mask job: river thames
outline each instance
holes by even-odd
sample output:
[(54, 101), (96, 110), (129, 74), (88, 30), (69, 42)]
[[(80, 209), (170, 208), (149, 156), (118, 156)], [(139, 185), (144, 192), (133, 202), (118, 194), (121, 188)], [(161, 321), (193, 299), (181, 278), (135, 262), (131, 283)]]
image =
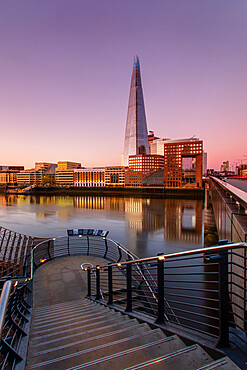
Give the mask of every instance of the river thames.
[(204, 217), (203, 200), (159, 199), (131, 197), (85, 196), (34, 196), (12, 195), (6, 196), (2, 194), (0, 198), (0, 226), (21, 233), (38, 237), (50, 237), (66, 235), (66, 230), (74, 228), (88, 228), (110, 230), (108, 237), (119, 242), (140, 257), (153, 256), (160, 252), (169, 253), (200, 248), (204, 243), (204, 227), (203, 223)]

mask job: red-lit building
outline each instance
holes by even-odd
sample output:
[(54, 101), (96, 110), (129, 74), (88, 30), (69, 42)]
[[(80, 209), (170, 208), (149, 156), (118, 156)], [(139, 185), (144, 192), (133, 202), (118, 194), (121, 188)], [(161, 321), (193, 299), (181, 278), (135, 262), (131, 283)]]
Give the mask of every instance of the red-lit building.
[[(164, 145), (164, 187), (179, 187), (188, 185), (191, 186), (202, 187), (202, 173), (203, 145), (203, 141), (195, 138), (189, 138), (191, 139), (171, 140), (167, 141)], [(190, 170), (183, 170), (183, 159), (191, 158), (194, 164), (192, 165), (195, 167)], [(194, 177), (193, 186), (191, 179)]]
[(160, 155), (149, 155), (141, 154), (139, 155), (133, 155), (129, 156), (129, 167), (125, 173), (125, 186), (131, 186), (137, 187), (142, 186), (142, 182), (143, 178), (149, 175), (154, 172), (164, 168), (164, 157)]

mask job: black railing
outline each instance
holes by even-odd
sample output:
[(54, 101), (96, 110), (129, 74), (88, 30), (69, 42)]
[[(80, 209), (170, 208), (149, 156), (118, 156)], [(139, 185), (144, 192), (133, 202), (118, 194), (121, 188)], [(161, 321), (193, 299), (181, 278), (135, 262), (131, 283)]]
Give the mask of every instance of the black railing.
[(1, 340), (0, 345), (0, 369), (11, 369), (15, 367), (15, 365), (23, 361), (23, 355), (26, 351), (28, 339), (28, 334), (31, 316), (31, 291), (30, 287), (31, 281), (27, 279), (21, 279), (17, 280), (13, 279), (14, 280), (0, 281), (1, 286), (0, 311), (0, 336)]
[(235, 243), (213, 247), (130, 261), (115, 263), (94, 268), (87, 268), (88, 278), (88, 297), (97, 300), (104, 304), (113, 306), (121, 311), (125, 310), (133, 316), (146, 319), (154, 324), (163, 326), (170, 330), (184, 335), (199, 342), (206, 343), (211, 346), (225, 347), (229, 345), (229, 341), (233, 341), (237, 338), (243, 345), (247, 345), (247, 319), (246, 259), (245, 255), (247, 243)]
[(104, 258), (112, 262), (119, 262), (136, 259), (138, 257), (126, 249), (120, 244), (112, 240), (105, 237), (77, 235), (78, 236), (58, 237), (49, 239), (38, 244), (32, 249), (32, 253), (27, 256), (24, 266), (24, 270), (28, 276), (32, 276), (32, 273), (40, 266), (44, 263), (60, 257), (81, 255), (85, 255)]
[(36, 245), (29, 254), (25, 253), (20, 255), (20, 263), (21, 267), (18, 271), (22, 277), (15, 277), (6, 276), (0, 280), (0, 293), (1, 291), (0, 305), (0, 369), (9, 369), (14, 368), (17, 363), (24, 363), (23, 359), (26, 355), (27, 341), (31, 312), (31, 287), (33, 274), (36, 269), (44, 263), (60, 257), (64, 257), (76, 255), (87, 255), (105, 258), (112, 262), (131, 260), (136, 259), (135, 255), (128, 251), (118, 243), (110, 239), (94, 236), (80, 236), (63, 237), (48, 239)]

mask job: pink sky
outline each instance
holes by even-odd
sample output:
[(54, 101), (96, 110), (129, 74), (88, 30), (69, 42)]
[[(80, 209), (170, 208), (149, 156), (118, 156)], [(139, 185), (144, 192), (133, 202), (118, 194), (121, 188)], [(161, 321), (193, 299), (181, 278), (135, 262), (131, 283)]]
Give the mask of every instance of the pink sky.
[(208, 168), (218, 169), (222, 161), (229, 160), (231, 165), (246, 158), (247, 126), (247, 2), (243, 0), (234, 1), (228, 0), (209, 1), (193, 0), (154, 1), (144, 0), (82, 0), (65, 1), (60, 0), (32, 2), (24, 0), (20, 2), (5, 1), (0, 3), (0, 40), (1, 46), (0, 71), (0, 118), (1, 130), (0, 165), (23, 165), (27, 168), (33, 167), (36, 161), (56, 162), (62, 160), (81, 162), (83, 166), (118, 165), (123, 147), (131, 73), (134, 55), (138, 54), (140, 58), (143, 87), (148, 128), (161, 137), (179, 138), (195, 136), (204, 141), (204, 148), (208, 155)]

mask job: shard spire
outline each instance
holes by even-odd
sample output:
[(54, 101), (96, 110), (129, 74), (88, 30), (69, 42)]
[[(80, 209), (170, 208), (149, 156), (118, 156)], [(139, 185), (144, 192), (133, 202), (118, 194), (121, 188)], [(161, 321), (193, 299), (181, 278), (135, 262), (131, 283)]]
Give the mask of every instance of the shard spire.
[(131, 81), (128, 109), (127, 117), (125, 134), (124, 151), (124, 165), (128, 167), (128, 159), (129, 155), (144, 154), (149, 154), (148, 135), (146, 119), (142, 87), (141, 78), (140, 67), (140, 63), (137, 55), (134, 59), (134, 63)]

